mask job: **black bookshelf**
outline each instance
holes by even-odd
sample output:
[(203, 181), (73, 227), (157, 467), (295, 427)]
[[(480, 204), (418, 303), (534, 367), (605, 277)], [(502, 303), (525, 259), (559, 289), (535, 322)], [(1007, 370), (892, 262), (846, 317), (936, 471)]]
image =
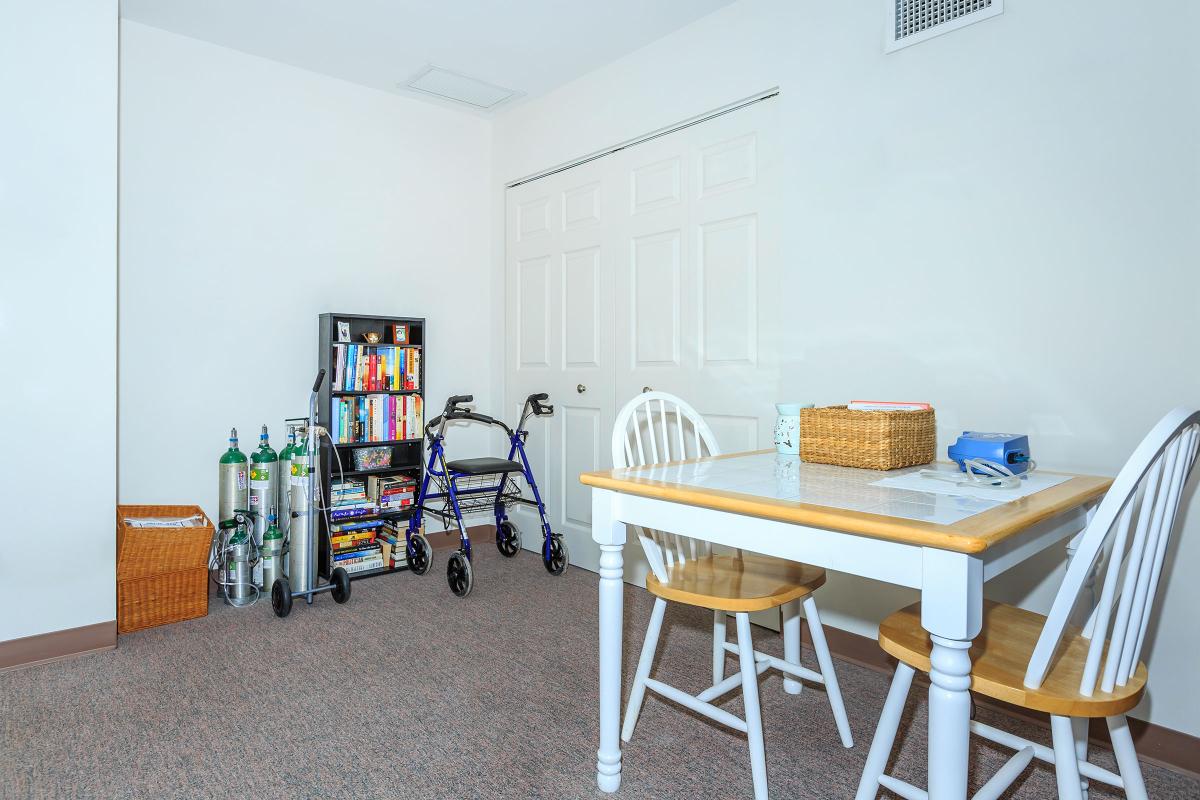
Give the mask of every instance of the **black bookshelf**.
[[(420, 396), (423, 415), (428, 415), (425, 399), (426, 373), (425, 344), (425, 319), (413, 317), (326, 313), (319, 316), (319, 367), (326, 370), (327, 376), (318, 395), (318, 423), (333, 434), (333, 403), (340, 398), (364, 397), (370, 395)], [(424, 441), (419, 432), (416, 437), (389, 441), (338, 443), (331, 446), (327, 439), (322, 439), (320, 464), (323, 507), (329, 508), (332, 483), (340, 477), (354, 478), (401, 473), (412, 473), (420, 482), (424, 467)], [(335, 385), (337, 366), (335, 345), (352, 344), (370, 347), (363, 335), (370, 332), (380, 334), (379, 346), (415, 347), (421, 350), (417, 389), (381, 390), (346, 390)], [(391, 464), (387, 467), (356, 470), (353, 461), (353, 451), (359, 447), (390, 447), (392, 451)], [(321, 514), (318, 565), (319, 573), (327, 580), (331, 571), (332, 553), (327, 522)], [(406, 520), (411, 514), (411, 508), (390, 510), (373, 516), (349, 518), (343, 522)], [(394, 569), (386, 567), (352, 574), (351, 580), (404, 570), (404, 565)], [(397, 324), (408, 325), (408, 341), (398, 343), (393, 340), (393, 326)], [(339, 323), (349, 323), (349, 341), (339, 341)], [(340, 459), (341, 469), (339, 474), (335, 456)]]

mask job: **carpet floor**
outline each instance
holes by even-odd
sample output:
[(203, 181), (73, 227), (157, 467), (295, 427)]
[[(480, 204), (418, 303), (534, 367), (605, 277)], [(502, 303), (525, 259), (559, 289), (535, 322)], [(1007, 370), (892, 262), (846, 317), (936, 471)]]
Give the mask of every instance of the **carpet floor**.
[[(535, 554), (503, 560), (491, 545), (479, 544), (474, 593), (463, 601), (450, 594), (444, 579), (445, 551), (438, 551), (429, 575), (396, 574), (355, 582), (350, 603), (340, 607), (326, 594), (280, 621), (265, 601), (249, 609), (232, 609), (213, 599), (208, 617), (122, 636), (116, 651), (0, 674), (0, 798), (601, 798), (593, 777), (597, 740), (596, 575), (573, 568), (557, 579), (546, 574)], [(856, 742), (852, 750), (841, 747), (822, 687), (808, 685), (800, 696), (785, 695), (777, 672), (763, 676), (761, 692), (772, 798), (852, 798), (888, 684), (885, 675), (840, 661), (838, 670)], [(752, 794), (746, 738), (649, 694), (633, 742), (626, 747), (621, 798), (750, 798)], [(707, 685), (711, 615), (704, 611), (671, 605), (659, 650), (656, 676), (693, 692)], [(913, 691), (893, 761), (893, 774), (924, 784), (925, 692)], [(652, 603), (646, 591), (626, 586), (625, 696)], [(1200, 784), (1163, 768), (1143, 765), (1149, 793), (1159, 800), (1200, 797)], [(1034, 762), (1005, 797), (1054, 798), (1052, 771)], [(977, 788), (1008, 756), (976, 739), (972, 753), (972, 784)], [(981, 719), (1046, 742), (1047, 731), (980, 712)], [(779, 635), (756, 627), (758, 649), (783, 654)], [(740, 716), (740, 693), (728, 695), (723, 707)], [(1124, 796), (1103, 786), (1093, 786), (1092, 799)], [(1111, 754), (1103, 750), (1094, 760), (1113, 769)]]

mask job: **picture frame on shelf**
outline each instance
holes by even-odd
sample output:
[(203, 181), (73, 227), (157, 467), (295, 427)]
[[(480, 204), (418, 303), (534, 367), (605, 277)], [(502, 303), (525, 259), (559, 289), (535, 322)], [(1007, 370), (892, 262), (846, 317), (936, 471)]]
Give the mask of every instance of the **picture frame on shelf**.
[(407, 344), (409, 341), (409, 325), (406, 323), (397, 323), (392, 325), (393, 335), (393, 344)]
[(337, 341), (340, 343), (347, 343), (351, 342), (350, 325), (349, 321), (339, 321), (337, 324)]

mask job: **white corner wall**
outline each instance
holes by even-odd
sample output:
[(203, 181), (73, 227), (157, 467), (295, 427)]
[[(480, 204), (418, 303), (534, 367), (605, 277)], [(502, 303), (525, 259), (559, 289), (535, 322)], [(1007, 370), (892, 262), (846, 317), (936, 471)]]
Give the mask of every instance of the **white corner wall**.
[[(304, 415), (317, 365), (317, 317), (322, 311), (427, 317), (427, 403), (437, 410), (449, 394), (474, 393), (480, 410), (493, 411), (489, 394), (490, 244), (490, 122), (345, 82), (125, 20), (122, 24), (120, 498), (123, 503), (196, 503), (216, 514), (217, 464), (231, 426), (237, 426), (245, 453), (257, 446), (258, 426), (267, 422), (275, 449), (284, 446), (283, 419)], [(482, 431), (456, 431), (454, 448), (466, 454), (487, 452)]]
[[(527, 102), (496, 120), (493, 192), (509, 181), (778, 85), (785, 152), (783, 205), (789, 222), (782, 248), (788, 271), (778, 294), (793, 310), (794, 327), (778, 335), (782, 368), (770, 399), (832, 403), (859, 396), (931, 400), (938, 407), (941, 448), (965, 428), (1028, 431), (1039, 463), (1051, 468), (1112, 474), (1163, 412), (1178, 404), (1200, 404), (1197, 310), (1200, 305), (1200, 98), (1195, 89), (1200, 59), (1191, 36), (1200, 20), (1197, 4), (1175, 0), (1153, 14), (1132, 14), (1116, 0), (1007, 4), (1004, 15), (889, 55), (883, 54), (884, 3), (743, 0), (542, 98)], [(1200, 501), (1193, 499), (1173, 555), (1176, 568), (1161, 598), (1161, 622), (1151, 644), (1152, 687), (1138, 715), (1172, 728), (1200, 736), (1200, 698), (1193, 690), (1200, 585), (1189, 576), (1200, 564)], [(874, 637), (881, 617), (913, 598), (908, 592), (836, 575), (821, 593), (826, 623)], [(1051, 553), (987, 586), (989, 596), (1045, 609), (1061, 577), (1062, 553)], [(503, 227), (495, 221), (494, 286), (503, 287)]]
[[(37, 3), (5, 3), (0, 18), (0, 306), (0, 352), (7, 369), (0, 410), (7, 423), (4, 458), (0, 462), (0, 554), (0, 642), (115, 620), (116, 377), (117, 99), (118, 36), (116, 0), (45, 0)], [(40, 554), (34, 563), (21, 555), (35, 550)]]

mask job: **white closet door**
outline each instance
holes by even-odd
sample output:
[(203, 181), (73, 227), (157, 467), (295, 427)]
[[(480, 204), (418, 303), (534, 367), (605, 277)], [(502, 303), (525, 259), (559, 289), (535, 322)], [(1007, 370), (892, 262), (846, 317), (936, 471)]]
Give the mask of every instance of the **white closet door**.
[[(779, 329), (777, 233), (776, 166), (773, 131), (774, 102), (768, 100), (507, 191), (507, 406), (513, 414), (530, 392), (548, 391), (557, 409), (553, 419), (533, 422), (528, 449), (556, 532), (564, 533), (574, 564), (596, 570), (599, 552), (590, 537), (590, 492), (577, 481), (579, 472), (610, 467), (611, 428), (616, 409), (647, 387), (681, 395), (708, 419), (725, 452), (770, 446), (779, 365), (762, 343)], [(641, 583), (647, 570), (631, 547), (626, 552), (626, 579)], [(533, 515), (518, 513), (528, 549), (541, 545)]]
[(617, 296), (626, 298), (617, 318), (617, 407), (646, 388), (674, 393), (686, 398), (706, 417), (726, 453), (769, 446), (774, 418), (773, 393), (778, 381), (778, 364), (761, 342), (778, 330), (778, 285), (776, 175), (772, 132), (775, 103), (766, 101), (637, 146), (613, 156), (619, 174), (614, 183), (628, 192), (617, 220)]
[[(608, 445), (614, 415), (612, 381), (614, 336), (611, 270), (611, 238), (612, 201), (606, 182), (607, 163), (599, 160), (508, 191), (508, 342), (509, 366), (506, 392), (509, 414), (517, 414), (529, 393), (548, 392), (556, 414), (531, 421), (527, 450), (549, 512), (548, 517), (554, 531), (563, 535), (574, 563), (594, 569), (598, 566), (598, 549), (591, 540), (591, 492), (577, 480), (580, 473), (609, 466)], [(514, 515), (525, 534), (524, 547), (537, 550), (542, 544), (536, 514), (526, 509)]]

